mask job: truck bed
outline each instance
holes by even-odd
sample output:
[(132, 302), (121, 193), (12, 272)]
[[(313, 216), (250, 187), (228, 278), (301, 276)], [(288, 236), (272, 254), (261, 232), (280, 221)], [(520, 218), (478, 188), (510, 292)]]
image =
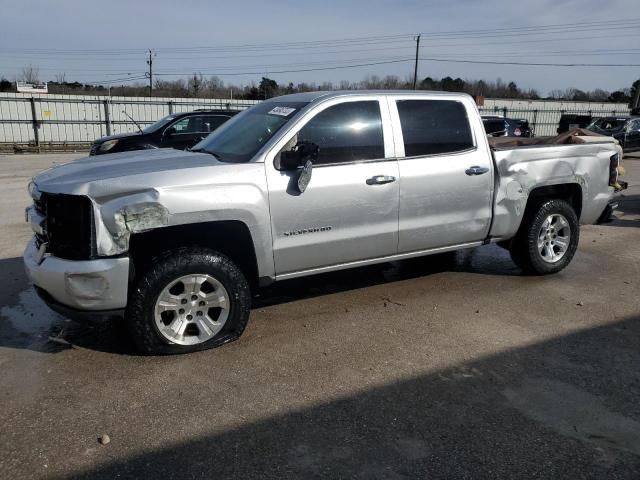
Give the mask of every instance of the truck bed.
[(552, 137), (488, 137), (489, 144), (493, 150), (506, 150), (521, 147), (560, 145), (573, 145), (589, 143), (618, 143), (613, 137), (601, 135), (584, 129), (575, 129), (568, 132)]
[(543, 137), (516, 139), (507, 137), (489, 139), (496, 171), (494, 199), (494, 218), (490, 234), (491, 239), (507, 239), (512, 237), (517, 230), (524, 213), (528, 197), (534, 189), (556, 185), (573, 186), (582, 196), (581, 201), (582, 209), (579, 213), (580, 224), (594, 224), (610, 200), (613, 189), (609, 184), (609, 174), (611, 157), (617, 153), (622, 157), (622, 149), (615, 139), (583, 130), (574, 130), (555, 137)]

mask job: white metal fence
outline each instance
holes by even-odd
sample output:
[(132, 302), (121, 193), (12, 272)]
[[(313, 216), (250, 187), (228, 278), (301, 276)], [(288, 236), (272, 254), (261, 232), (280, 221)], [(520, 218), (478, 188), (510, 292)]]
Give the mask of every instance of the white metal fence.
[(0, 145), (29, 145), (41, 148), (66, 145), (71, 146), (85, 145), (102, 136), (136, 130), (136, 125), (127, 115), (131, 117), (143, 127), (171, 113), (201, 109), (244, 109), (258, 102), (247, 100), (185, 98), (106, 97), (55, 95), (0, 94)]
[(482, 114), (497, 114), (510, 118), (527, 120), (535, 136), (556, 136), (560, 120), (563, 114), (589, 115), (593, 117), (627, 115), (631, 112), (627, 104), (599, 102), (551, 101), (539, 100), (521, 100), (487, 99), (484, 105), (478, 108)]
[[(136, 126), (124, 112), (144, 127), (170, 113), (206, 108), (211, 109), (244, 109), (258, 102), (247, 100), (185, 98), (79, 96), (75, 95), (49, 95), (2, 93), (0, 97), (0, 147), (8, 148), (30, 146), (41, 149), (85, 146), (101, 136), (135, 130)], [(497, 113), (508, 117), (527, 119), (535, 135), (540, 136), (555, 135), (562, 113), (586, 114), (601, 116), (628, 114), (629, 110), (626, 104), (604, 103), (486, 99), (484, 106), (480, 107), (481, 113)]]

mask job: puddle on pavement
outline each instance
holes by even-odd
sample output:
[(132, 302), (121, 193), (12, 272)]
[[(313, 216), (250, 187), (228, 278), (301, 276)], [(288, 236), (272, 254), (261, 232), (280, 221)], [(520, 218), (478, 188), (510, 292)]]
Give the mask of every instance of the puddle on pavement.
[(17, 303), (3, 306), (0, 310), (0, 346), (16, 348), (24, 348), (44, 352), (57, 352), (71, 348), (75, 345), (101, 350), (122, 352), (127, 350), (127, 346), (122, 341), (117, 341), (116, 336), (122, 334), (110, 324), (86, 325), (71, 321), (49, 309), (39, 297), (33, 288), (29, 287), (19, 294)]

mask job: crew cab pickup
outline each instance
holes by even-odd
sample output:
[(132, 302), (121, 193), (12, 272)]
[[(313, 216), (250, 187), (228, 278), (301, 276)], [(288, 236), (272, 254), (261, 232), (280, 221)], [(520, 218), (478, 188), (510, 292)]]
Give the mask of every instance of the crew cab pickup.
[(617, 141), (609, 137), (569, 135), (555, 143), (529, 138), (491, 147), (472, 97), (462, 94), (428, 92), (352, 91), (302, 93), (270, 99), (238, 114), (189, 151), (161, 149), (93, 157), (58, 166), (35, 176), (28, 188), (34, 202), (26, 214), (35, 234), (25, 250), (24, 263), (35, 288), (51, 308), (71, 318), (86, 319), (123, 316), (137, 346), (146, 353), (177, 353), (219, 346), (240, 336), (248, 322), (253, 290), (272, 282), (341, 269), (496, 243), (510, 250), (512, 258), (526, 273), (549, 274), (562, 270), (572, 260), (578, 244), (580, 224), (594, 223), (612, 201), (621, 151)]

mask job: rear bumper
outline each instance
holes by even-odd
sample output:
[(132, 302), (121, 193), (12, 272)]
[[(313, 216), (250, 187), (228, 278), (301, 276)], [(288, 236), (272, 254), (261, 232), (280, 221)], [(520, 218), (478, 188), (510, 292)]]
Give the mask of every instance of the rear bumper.
[(611, 221), (614, 210), (618, 208), (619, 204), (618, 200), (613, 200), (607, 205), (602, 213), (596, 222), (597, 224), (606, 223)]
[(70, 311), (103, 312), (121, 311), (126, 307), (128, 290), (129, 268), (130, 261), (128, 257), (107, 258), (83, 261), (73, 261), (45, 255), (41, 258), (33, 238), (27, 246), (23, 258), (27, 274), (33, 284), (38, 288), (38, 292), (52, 308), (57, 311), (64, 307)]

